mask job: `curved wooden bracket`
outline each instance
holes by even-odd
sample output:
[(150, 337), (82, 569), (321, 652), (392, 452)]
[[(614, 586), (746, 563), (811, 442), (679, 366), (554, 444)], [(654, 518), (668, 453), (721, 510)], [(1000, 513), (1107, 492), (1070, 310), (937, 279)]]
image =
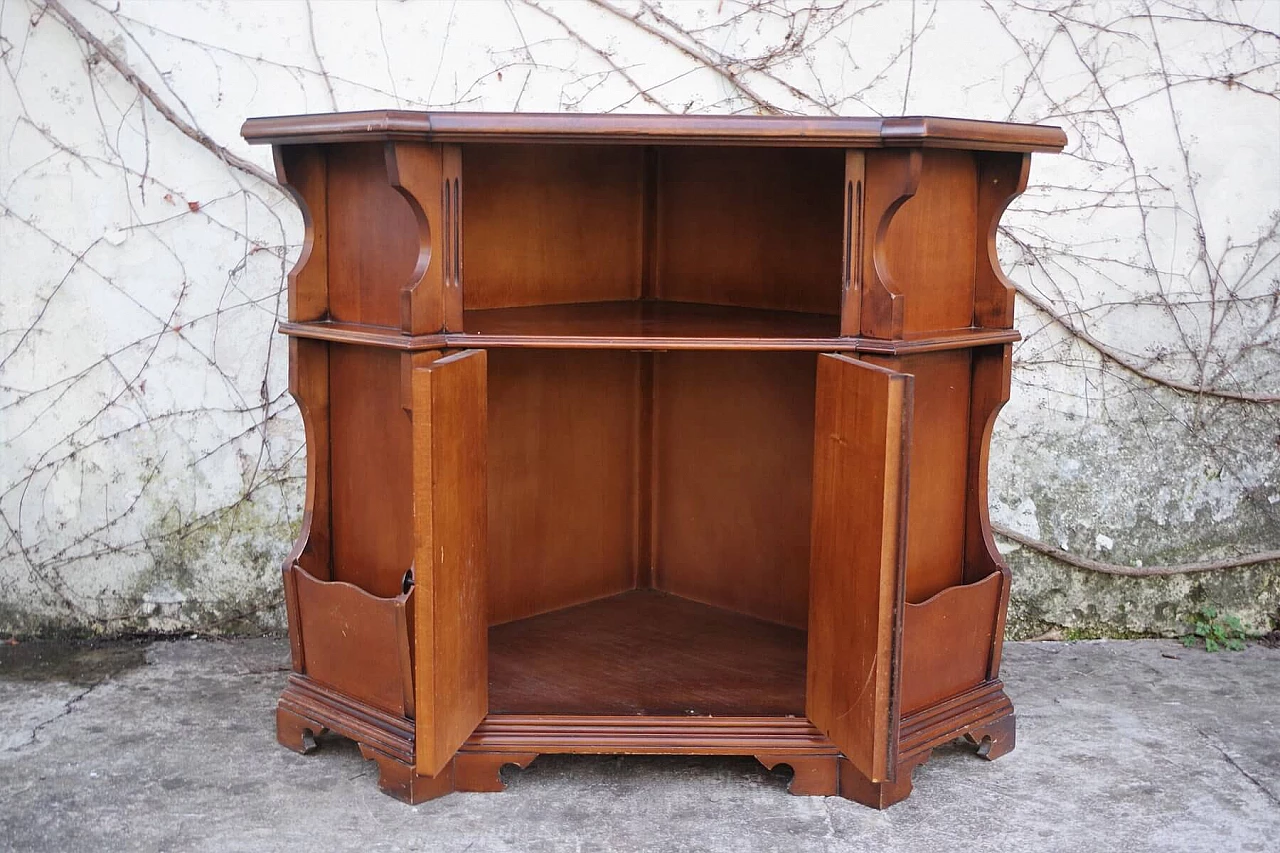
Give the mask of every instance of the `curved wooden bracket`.
[(979, 234), (975, 267), (974, 326), (986, 328), (1012, 328), (1015, 288), (1002, 270), (997, 253), (996, 237), (1000, 219), (1010, 203), (1025, 190), (1029, 178), (1030, 154), (1017, 154), (986, 152), (976, 156), (978, 172), (978, 226), (986, 231)]
[(445, 330), (461, 331), (461, 159), (459, 146), (386, 141), (384, 149), (387, 176), (390, 184), (406, 201), (413, 213), (418, 229), (419, 253), (413, 272), (400, 291), (401, 331), (407, 334), (423, 334)]
[(286, 146), (276, 145), (273, 150), (277, 179), (299, 207), (304, 223), (304, 238), (300, 255), (288, 275), (288, 318), (291, 323), (324, 319), (328, 313), (328, 276), (326, 156), (321, 148), (314, 145)]
[(794, 774), (788, 788), (789, 793), (799, 796), (835, 796), (838, 792), (838, 755), (794, 755), (782, 753), (764, 753), (753, 756), (767, 769), (772, 770), (783, 764), (790, 766)]
[[(899, 761), (893, 781), (872, 782), (862, 775), (852, 763), (842, 757), (839, 761), (839, 795), (876, 809), (884, 809), (905, 799), (911, 794), (913, 786), (912, 776), (916, 768), (926, 763), (932, 757), (933, 747), (915, 750)], [(1011, 709), (1008, 713), (972, 727), (965, 732), (964, 737), (969, 744), (977, 747), (977, 756), (990, 760), (994, 760), (1012, 751), (1015, 744), (1016, 721)]]
[[(870, 236), (872, 251), (863, 253), (863, 297), (861, 313), (861, 335), (884, 339), (901, 337), (903, 332), (905, 301), (890, 272), (884, 240), (894, 215), (918, 190), (923, 160), (921, 149), (902, 150), (886, 150), (868, 153), (865, 183), (866, 189), (862, 220), (871, 231)], [(877, 162), (873, 169), (870, 161), (873, 156)]]

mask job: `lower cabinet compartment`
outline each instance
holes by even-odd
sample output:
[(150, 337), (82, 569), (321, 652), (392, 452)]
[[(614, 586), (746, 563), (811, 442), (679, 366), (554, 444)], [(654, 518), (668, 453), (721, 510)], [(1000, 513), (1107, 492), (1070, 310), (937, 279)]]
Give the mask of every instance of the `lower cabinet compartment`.
[(950, 587), (919, 603), (906, 603), (903, 630), (901, 712), (906, 715), (957, 695), (986, 681), (993, 645), (1002, 588), (1003, 574), (997, 571), (980, 580), (969, 584)]
[(411, 644), (413, 590), (392, 598), (376, 597), (349, 583), (320, 581), (296, 565), (290, 571), (296, 592), (305, 673), (310, 679), (382, 710), (405, 717), (413, 717), (414, 710)]
[(806, 636), (803, 631), (651, 589), (640, 589), (585, 604), (499, 625), (490, 629), (490, 714), (682, 716), (691, 717), (802, 717), (804, 712)]

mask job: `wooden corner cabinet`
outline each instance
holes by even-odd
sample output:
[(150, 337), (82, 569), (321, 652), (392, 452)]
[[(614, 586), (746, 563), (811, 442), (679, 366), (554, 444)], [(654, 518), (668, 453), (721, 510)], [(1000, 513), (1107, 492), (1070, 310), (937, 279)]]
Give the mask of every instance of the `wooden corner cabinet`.
[(305, 247), (287, 282), (290, 385), (306, 426), (307, 478), (303, 528), (283, 567), (293, 667), (277, 710), (280, 743), (305, 752), (324, 729), (352, 739), (379, 767), (383, 791), (414, 803), (452, 791), (501, 791), (499, 769), (549, 753), (741, 754), (794, 768), (793, 793), (843, 796), (879, 809), (909, 795), (912, 771), (936, 746), (964, 736), (989, 760), (1014, 747), (1014, 712), (998, 677), (1010, 578), (991, 536), (985, 490), (990, 429), (1009, 389), (1014, 293), (997, 262), (994, 235), (1005, 205), (1026, 187), (1031, 151), (1060, 151), (1066, 138), (1058, 128), (935, 118), (817, 118), (380, 112), (249, 119), (244, 138), (273, 145), (277, 174), (305, 213)]

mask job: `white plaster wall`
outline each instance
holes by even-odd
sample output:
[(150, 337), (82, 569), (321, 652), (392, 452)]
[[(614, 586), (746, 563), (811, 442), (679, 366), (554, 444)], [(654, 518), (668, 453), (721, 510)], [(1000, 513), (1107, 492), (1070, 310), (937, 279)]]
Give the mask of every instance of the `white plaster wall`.
[[(1184, 562), (1280, 547), (1280, 327), (1280, 3), (896, 2), (622, 2), (440, 2), (253, 0), (166, 2), (63, 0), (64, 8), (151, 88), (174, 116), (227, 150), (269, 169), (269, 150), (244, 146), (237, 131), (245, 116), (388, 107), (480, 110), (746, 112), (937, 114), (1061, 124), (1071, 137), (1067, 155), (1036, 158), (1029, 190), (1004, 219), (1004, 266), (1034, 301), (1021, 300), (1015, 386), (993, 447), (991, 500), (997, 523), (1079, 554), (1123, 565)], [(280, 626), (278, 568), (300, 514), (303, 436), (286, 388), (285, 346), (273, 328), (282, 311), (282, 282), (301, 241), (300, 216), (280, 190), (233, 167), (181, 131), (41, 0), (3, 0), (0, 16), (0, 632), (54, 628), (214, 630)], [(1111, 581), (1083, 575), (1014, 549), (1016, 612), (1026, 631), (1050, 625), (1168, 631), (1197, 601), (1219, 599), (1260, 627), (1280, 600), (1274, 563), (1233, 576), (1187, 576), (1175, 582)]]

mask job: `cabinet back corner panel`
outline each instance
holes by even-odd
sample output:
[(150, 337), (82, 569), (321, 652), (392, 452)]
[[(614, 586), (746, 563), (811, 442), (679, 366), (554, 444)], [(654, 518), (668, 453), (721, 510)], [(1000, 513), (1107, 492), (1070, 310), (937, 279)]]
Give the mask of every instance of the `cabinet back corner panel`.
[(664, 299), (827, 314), (840, 313), (844, 167), (844, 152), (830, 149), (668, 147), (660, 150), (657, 181), (656, 294)]
[(807, 616), (814, 415), (815, 357), (812, 353), (672, 352), (654, 356), (654, 582), (658, 588), (769, 621), (803, 628)]
[(545, 304), (626, 300), (640, 297), (643, 205), (643, 149), (635, 146), (574, 146), (527, 144), (465, 145), (462, 154), (462, 255), (465, 308), (471, 310)]
[(632, 586), (635, 570), (639, 383), (641, 354), (623, 351), (491, 350), (489, 370), (489, 621), (500, 623), (614, 594)]

